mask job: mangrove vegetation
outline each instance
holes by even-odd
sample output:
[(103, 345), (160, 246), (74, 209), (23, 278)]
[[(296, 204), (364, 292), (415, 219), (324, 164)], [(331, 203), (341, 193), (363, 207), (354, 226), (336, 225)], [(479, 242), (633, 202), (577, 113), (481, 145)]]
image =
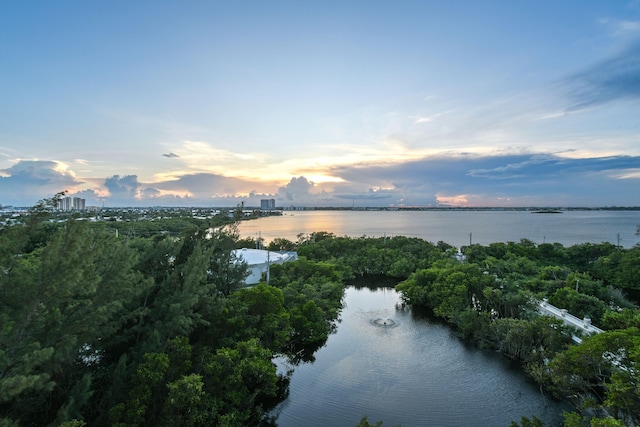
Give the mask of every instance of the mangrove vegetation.
[[(640, 395), (638, 365), (640, 358), (640, 247), (625, 249), (607, 243), (570, 246), (526, 241), (465, 246), (459, 250), (443, 242), (432, 243), (412, 237), (348, 238), (321, 231), (291, 241), (281, 238), (267, 243), (239, 237), (235, 214), (198, 218), (171, 217), (160, 220), (125, 224), (113, 221), (92, 222), (78, 218), (57, 219), (52, 209), (58, 196), (35, 205), (25, 217), (0, 227), (0, 426), (229, 426), (276, 425), (267, 414), (287, 396), (289, 373), (278, 373), (272, 359), (285, 356), (293, 366), (310, 360), (337, 326), (344, 287), (363, 282), (396, 287), (406, 304), (423, 308), (452, 326), (461, 338), (518, 360), (547, 397), (571, 402), (576, 411), (565, 414), (565, 426), (619, 426), (640, 424)], [(252, 287), (243, 286), (248, 266), (234, 258), (232, 249), (261, 246), (273, 250), (297, 250), (299, 260), (271, 266), (269, 280)], [(581, 318), (587, 317), (605, 332), (572, 341), (577, 332), (558, 319), (541, 315), (537, 305), (543, 299)], [(522, 425), (537, 425), (538, 420), (523, 413)]]

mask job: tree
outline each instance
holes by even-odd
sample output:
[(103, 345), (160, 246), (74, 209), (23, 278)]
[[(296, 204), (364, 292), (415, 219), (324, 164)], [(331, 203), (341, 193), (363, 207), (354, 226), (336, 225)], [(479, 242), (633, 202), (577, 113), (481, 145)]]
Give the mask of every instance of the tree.
[(205, 393), (202, 375), (192, 372), (192, 349), (187, 337), (177, 337), (169, 342), (166, 353), (146, 353), (132, 376), (126, 399), (110, 408), (109, 415), (109, 425), (120, 426), (188, 426), (213, 424), (211, 398)]
[(515, 422), (515, 421), (510, 424), (510, 427), (543, 427), (544, 423), (538, 417), (534, 416), (530, 419), (528, 417), (524, 416), (521, 419), (521, 423), (519, 424)]
[(268, 245), (266, 249), (272, 251), (296, 251), (296, 243), (290, 240), (283, 238), (274, 238)]
[(355, 427), (382, 427), (383, 423), (382, 421), (379, 421), (374, 424), (369, 423), (368, 421), (368, 417), (366, 416), (365, 415)]
[(595, 416), (581, 415), (574, 412), (564, 412), (564, 427), (581, 427), (585, 426), (594, 427), (626, 427), (625, 423), (619, 420), (609, 417), (600, 418)]
[(640, 289), (640, 283), (637, 278), (640, 277), (640, 246), (635, 247), (627, 250), (618, 249), (606, 255), (599, 258), (593, 265), (593, 276), (615, 286), (623, 289), (636, 291)]
[(640, 365), (640, 335), (637, 334), (638, 328), (628, 330), (635, 334), (635, 338), (633, 341), (633, 347), (626, 347), (625, 351), (629, 356), (627, 361), (619, 360), (618, 356), (613, 360), (617, 368), (613, 370), (610, 380), (606, 385), (607, 393), (604, 405), (616, 413), (619, 418), (630, 421), (636, 424), (640, 424), (640, 374), (637, 369)]
[(157, 421), (157, 417), (162, 407), (165, 385), (165, 378), (170, 362), (168, 355), (161, 353), (146, 353), (142, 363), (137, 367), (127, 401), (118, 405), (111, 409), (110, 414), (112, 425), (117, 427), (154, 425)]
[(322, 344), (327, 340), (329, 332), (328, 322), (322, 311), (312, 299), (300, 307), (294, 307), (289, 311), (291, 330), (290, 345), (294, 354), (298, 354), (301, 349), (306, 353), (309, 353), (308, 348), (314, 349)]
[[(206, 298), (215, 298), (212, 285), (207, 286), (207, 268), (209, 260), (209, 251), (197, 242), (188, 257), (171, 257), (167, 260), (169, 268), (161, 279), (155, 283), (153, 288), (142, 302), (146, 308), (139, 324), (134, 326), (148, 338), (140, 342), (141, 335), (137, 334), (137, 340), (142, 352), (153, 352), (164, 351), (169, 340), (177, 336), (190, 334), (199, 325), (207, 322), (199, 311), (200, 306)], [(162, 256), (161, 261), (165, 262), (166, 257)], [(173, 249), (179, 249), (178, 245)]]
[(257, 425), (263, 416), (263, 409), (270, 400), (275, 398), (278, 392), (278, 377), (276, 373), (276, 366), (271, 362), (272, 352), (261, 347), (257, 340), (253, 339), (248, 341), (238, 342), (235, 346), (228, 348), (221, 348), (205, 357), (203, 368), (204, 391), (214, 398), (213, 406), (217, 412), (215, 422), (209, 425), (241, 426)]
[(285, 309), (284, 304), (284, 296), (280, 289), (264, 284), (260, 284), (255, 287), (241, 290), (233, 295), (231, 299), (236, 299), (243, 304), (246, 309), (243, 313), (242, 328), (253, 332), (252, 336), (258, 338), (262, 346), (275, 352), (283, 348), (286, 344), (290, 336), (289, 315)]
[(216, 289), (224, 296), (228, 296), (235, 290), (243, 286), (245, 280), (248, 275), (248, 266), (236, 256), (234, 251), (238, 237), (237, 224), (214, 232), (211, 237), (206, 242), (210, 250), (209, 259), (209, 263), (207, 271), (208, 281), (214, 284)]
[(608, 310), (605, 314), (602, 320), (604, 328), (609, 330), (620, 329), (625, 329), (633, 327), (640, 327), (640, 310), (636, 308), (634, 309), (626, 308), (619, 311)]
[(496, 319), (490, 324), (489, 329), (494, 347), (499, 351), (527, 363), (542, 363), (567, 347), (571, 341), (571, 336), (569, 328), (563, 325), (562, 321), (548, 316), (538, 316), (530, 320), (506, 318)]
[[(144, 281), (131, 270), (135, 257), (129, 249), (112, 237), (92, 232), (84, 222), (69, 221), (42, 240), (44, 245), (29, 252), (15, 253), (11, 258), (11, 264), (0, 277), (0, 314), (0, 407), (2, 413), (26, 421), (32, 419), (38, 422), (67, 421), (78, 415), (91, 394), (92, 384), (92, 365), (102, 357), (103, 343), (109, 340), (127, 317), (123, 302), (144, 289)], [(40, 231), (37, 225), (25, 229)]]
[(640, 332), (637, 327), (623, 330), (609, 331), (589, 337), (579, 345), (573, 346), (555, 356), (549, 364), (550, 376), (553, 382), (552, 389), (558, 396), (573, 396), (578, 405), (593, 399), (598, 403), (620, 414), (619, 418), (628, 418), (636, 423), (640, 420), (640, 396), (637, 385), (639, 381), (637, 368), (640, 344)]
[(607, 307), (605, 303), (596, 297), (584, 294), (571, 288), (565, 287), (557, 290), (549, 299), (549, 302), (555, 306), (564, 308), (574, 315), (580, 318), (589, 317), (598, 325)]
[(472, 306), (473, 297), (480, 297), (485, 286), (489, 286), (494, 282), (494, 278), (484, 274), (473, 264), (461, 264), (450, 261), (441, 261), (435, 263), (431, 268), (417, 271), (406, 280), (397, 285), (396, 289), (401, 292), (404, 300), (411, 304), (425, 306), (431, 308), (436, 315), (447, 318), (453, 318), (458, 313)]
[(204, 406), (207, 396), (203, 389), (204, 385), (202, 376), (197, 374), (190, 374), (182, 377), (177, 380), (167, 384), (168, 395), (162, 408), (162, 412), (160, 425), (169, 427), (178, 426), (190, 427), (200, 425), (207, 421), (207, 408)]

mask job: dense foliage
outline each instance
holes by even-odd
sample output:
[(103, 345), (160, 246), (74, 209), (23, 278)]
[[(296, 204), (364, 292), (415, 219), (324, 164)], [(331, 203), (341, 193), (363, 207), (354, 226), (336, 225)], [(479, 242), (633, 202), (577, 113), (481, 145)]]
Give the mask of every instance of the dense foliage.
[(285, 266), (274, 277), (274, 287), (264, 283), (251, 288), (238, 289), (246, 275), (246, 264), (234, 262), (231, 250), (237, 248), (238, 238), (234, 228), (209, 221), (174, 226), (182, 230), (180, 237), (170, 233), (152, 233), (147, 237), (124, 232), (117, 235), (103, 225), (77, 220), (51, 221), (49, 207), (55, 203), (55, 198), (35, 206), (24, 222), (0, 228), (0, 426), (35, 426), (48, 425), (181, 426), (198, 425), (241, 426), (264, 424), (266, 411), (286, 395), (287, 377), (277, 373), (273, 358), (278, 354), (296, 361), (306, 358), (326, 340), (339, 311), (343, 289), (340, 275), (333, 267), (313, 262), (301, 263), (295, 270)]
[[(265, 246), (261, 241), (241, 239), (229, 218), (197, 220), (175, 217), (158, 222), (140, 221), (125, 227), (79, 220), (52, 221), (49, 209), (55, 198), (36, 205), (23, 222), (0, 227), (0, 426), (62, 425), (169, 426), (246, 426), (270, 423), (265, 414), (287, 394), (287, 375), (277, 373), (274, 356), (286, 357), (293, 365), (310, 360), (334, 328), (345, 284), (394, 284), (407, 304), (424, 307), (452, 324), (461, 337), (519, 360), (544, 392), (573, 403), (577, 411), (565, 415), (565, 426), (634, 425), (640, 423), (640, 393), (638, 371), (640, 356), (640, 311), (636, 304), (640, 289), (640, 247), (625, 249), (609, 244), (565, 246), (527, 241), (466, 246), (461, 253), (444, 242), (432, 243), (416, 238), (346, 238), (321, 231), (292, 241), (276, 238), (266, 248), (298, 251), (299, 261), (272, 266), (269, 282), (242, 289), (247, 266), (234, 260), (232, 248)], [(579, 317), (589, 316), (594, 324), (606, 330), (575, 345), (571, 337), (578, 334), (558, 319), (539, 315), (538, 302), (543, 298)], [(541, 425), (540, 420), (522, 417), (521, 425)], [(359, 425), (370, 425), (364, 417)]]

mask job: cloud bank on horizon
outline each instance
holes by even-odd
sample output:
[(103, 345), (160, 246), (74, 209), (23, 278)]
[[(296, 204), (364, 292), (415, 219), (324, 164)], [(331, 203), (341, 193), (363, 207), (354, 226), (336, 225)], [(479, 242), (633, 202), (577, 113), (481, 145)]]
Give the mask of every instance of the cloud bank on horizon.
[(257, 206), (262, 198), (275, 198), (279, 206), (640, 206), (640, 1), (614, 2), (586, 1), (561, 4), (546, 0), (533, 3), (412, 1), (390, 4), (365, 2), (303, 4), (283, 2), (222, 3), (143, 1), (132, 4), (115, 2), (9, 3), (0, 4), (1, 52), (5, 64), (0, 71), (0, 205), (29, 206), (60, 191), (86, 198), (88, 205), (121, 206)]

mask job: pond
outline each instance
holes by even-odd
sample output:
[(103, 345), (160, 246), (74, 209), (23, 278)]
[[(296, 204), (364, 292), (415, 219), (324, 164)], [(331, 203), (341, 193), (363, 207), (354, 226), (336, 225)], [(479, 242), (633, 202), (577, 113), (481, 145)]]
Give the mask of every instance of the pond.
[(527, 378), (518, 364), (497, 353), (466, 345), (446, 325), (435, 322), (402, 306), (399, 294), (391, 288), (374, 289), (349, 287), (345, 293), (345, 304), (336, 333), (330, 336), (325, 346), (316, 352), (314, 362), (291, 367), (283, 360), (276, 360), (280, 370), (294, 369), (290, 385), (290, 396), (273, 411), (279, 427), (308, 426), (355, 426), (365, 414), (371, 424), (382, 420), (385, 427), (401, 426), (506, 426), (524, 416), (541, 418), (547, 427), (562, 424), (562, 410), (568, 408), (541, 393), (537, 385)]

